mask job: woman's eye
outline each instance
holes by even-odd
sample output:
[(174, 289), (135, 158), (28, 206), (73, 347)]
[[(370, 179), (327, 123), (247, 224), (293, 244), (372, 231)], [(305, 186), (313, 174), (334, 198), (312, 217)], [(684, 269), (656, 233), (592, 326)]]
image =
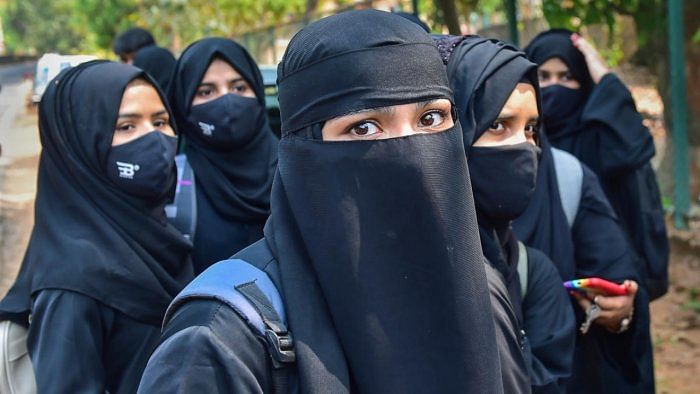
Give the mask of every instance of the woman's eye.
[(432, 111), (422, 116), (420, 120), (420, 127), (433, 127), (441, 125), (445, 120), (444, 112), (439, 111)]
[(135, 128), (136, 127), (132, 124), (123, 124), (117, 126), (116, 130), (122, 132), (130, 132), (134, 130)]
[(504, 131), (505, 129), (505, 128), (502, 122), (494, 122), (489, 128), (490, 131), (493, 132), (497, 132), (499, 133)]
[(351, 127), (349, 130), (354, 135), (362, 137), (370, 136), (380, 132), (379, 127), (375, 124), (371, 122), (364, 122)]
[(237, 93), (244, 93), (248, 90), (248, 86), (244, 84), (238, 84), (233, 87), (233, 91)]
[(157, 120), (153, 123), (156, 128), (161, 128), (166, 126), (167, 122), (168, 121), (162, 120)]
[(199, 97), (206, 97), (212, 94), (213, 92), (214, 91), (210, 88), (207, 87), (203, 88), (199, 88), (197, 91), (196, 95)]
[(545, 81), (549, 79), (549, 77), (548, 73), (544, 73), (540, 72), (542, 73), (538, 73), (538, 77), (539, 81)]
[(525, 132), (530, 134), (534, 134), (538, 132), (536, 125), (527, 125), (525, 128)]
[(561, 79), (563, 81), (567, 82), (573, 80), (572, 74), (568, 73), (564, 75), (563, 75)]

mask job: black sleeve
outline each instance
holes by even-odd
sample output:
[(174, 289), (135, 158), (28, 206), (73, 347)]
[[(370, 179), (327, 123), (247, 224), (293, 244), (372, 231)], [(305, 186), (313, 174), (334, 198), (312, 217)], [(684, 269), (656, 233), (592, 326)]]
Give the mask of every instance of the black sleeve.
[(101, 311), (101, 303), (91, 298), (74, 292), (61, 290), (42, 290), (36, 295), (33, 304), (27, 344), (36, 376), (37, 393), (105, 393), (105, 370), (102, 362), (103, 346), (105, 339), (105, 324)]
[(649, 131), (643, 124), (643, 119), (637, 110), (631, 93), (615, 74), (609, 73), (596, 85), (588, 99), (581, 117), (583, 132), (593, 138), (593, 146), (585, 151), (580, 158), (587, 165), (597, 174), (602, 177), (614, 176), (637, 169), (650, 160), (654, 155), (655, 151), (653, 139)]
[(639, 276), (637, 272), (637, 257), (630, 243), (602, 189), (597, 177), (584, 164), (582, 191), (580, 204), (572, 230), (572, 236), (574, 241), (576, 265), (576, 274), (577, 278), (592, 277), (599, 277), (613, 281), (621, 281), (628, 279), (639, 281)]
[(530, 382), (526, 363), (523, 353), (520, 329), (504, 283), (501, 274), (486, 262), (485, 266), (489, 292), (494, 318), (495, 329), (504, 393), (530, 393)]
[(558, 272), (548, 257), (541, 252), (528, 247), (528, 287), (526, 295), (523, 301), (523, 310), (525, 331), (531, 348), (530, 375), (534, 393), (563, 393), (565, 388), (564, 381), (571, 375), (576, 334), (575, 319), (573, 308)]
[(267, 352), (263, 343), (231, 308), (219, 301), (211, 300), (197, 300), (188, 302), (181, 306), (166, 327), (163, 340), (151, 357), (146, 368), (139, 387), (138, 393), (261, 393), (270, 392), (271, 386)]

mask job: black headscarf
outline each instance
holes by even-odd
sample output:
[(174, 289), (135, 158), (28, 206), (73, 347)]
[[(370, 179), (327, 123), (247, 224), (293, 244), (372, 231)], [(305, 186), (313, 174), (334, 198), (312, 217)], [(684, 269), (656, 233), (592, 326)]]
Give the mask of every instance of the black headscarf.
[(169, 91), (169, 87), (175, 65), (175, 59), (171, 52), (164, 48), (153, 45), (139, 50), (134, 57), (133, 61), (133, 65), (145, 71), (155, 79), (163, 91), (167, 93)]
[[(443, 53), (455, 44), (454, 54), (449, 58), (448, 73), (455, 92), (455, 100), (459, 108), (460, 118), (465, 134), (465, 141), (476, 141), (497, 117), (516, 84), (522, 80), (529, 81), (535, 88), (538, 100), (538, 108), (541, 108), (539, 84), (537, 80), (536, 65), (527, 60), (522, 52), (508, 45), (488, 39), (468, 36), (462, 43), (455, 43), (454, 37), (449, 42), (443, 38), (441, 45)], [(520, 240), (530, 245), (536, 245), (553, 260), (563, 278), (573, 278), (575, 266), (573, 241), (561, 202), (550, 144), (544, 132), (539, 131), (537, 136), (541, 154), (538, 167), (535, 191), (526, 210), (512, 225)], [(492, 237), (482, 237), (482, 241), (492, 245), (483, 247), (487, 257), (501, 266), (509, 267), (505, 275), (513, 275), (513, 260), (509, 264), (495, 253), (499, 249)], [(505, 239), (501, 242), (507, 242), (511, 235), (502, 234)], [(509, 290), (514, 291), (512, 285)]]
[(580, 85), (580, 89), (572, 89), (557, 85), (550, 86), (543, 89), (544, 109), (542, 118), (546, 127), (547, 134), (552, 138), (556, 139), (576, 132), (586, 103), (586, 99), (595, 85), (590, 75), (584, 55), (574, 46), (571, 40), (572, 32), (565, 29), (551, 29), (536, 36), (525, 49), (528, 58), (535, 63), (540, 65), (553, 58), (559, 58), (566, 64), (572, 75)]
[[(198, 189), (205, 194), (220, 217), (245, 223), (264, 221), (269, 213), (269, 195), (277, 159), (277, 140), (270, 130), (265, 109), (264, 85), (261, 74), (255, 62), (244, 48), (229, 39), (219, 38), (206, 38), (191, 44), (183, 53), (176, 63), (170, 95), (172, 105), (179, 130), (186, 140), (185, 153), (194, 170)], [(210, 64), (216, 58), (220, 58), (230, 64), (249, 84), (255, 93), (258, 103), (261, 107), (254, 130), (245, 130), (243, 138), (233, 150), (215, 149), (200, 142), (195, 134), (199, 132), (188, 125), (187, 119), (192, 108), (192, 100), (200, 83)]]
[(493, 320), (468, 177), (459, 124), (445, 132), (374, 141), (322, 141), (319, 132), (325, 121), (354, 111), (452, 97), (442, 63), (429, 36), (414, 24), (398, 16), (374, 10), (344, 12), (304, 27), (292, 40), (277, 70), (283, 135), (280, 145), (280, 160), (272, 192), (272, 213), (265, 229), (266, 239), (279, 263), (289, 321), (294, 337), (302, 392), (352, 392), (375, 393), (398, 392), (498, 392), (502, 391)]
[[(497, 117), (518, 83), (523, 82), (531, 84), (535, 90), (539, 107), (539, 88), (536, 71), (536, 66), (525, 58), (524, 53), (501, 41), (474, 36), (460, 37), (447, 36), (436, 38), (443, 59), (447, 61), (447, 70), (454, 93), (460, 119), (463, 129), (466, 153), (468, 157), (473, 144), (486, 132)], [(518, 256), (518, 246), (508, 221), (502, 222), (492, 219), (479, 210), (477, 200), (477, 211), (482, 247), (485, 255), (491, 264), (502, 273), (514, 304), (516, 313), (522, 322), (519, 306), (520, 294), (519, 283), (516, 279)], [(479, 176), (498, 182), (499, 174), (483, 174), (475, 173), (470, 162), (470, 169), (473, 178)], [(539, 132), (536, 139), (540, 139)], [(518, 162), (511, 165), (517, 166)]]
[(127, 85), (138, 77), (155, 86), (155, 82), (141, 70), (128, 65), (102, 61), (94, 61), (68, 69), (52, 80), (42, 98), (39, 116), (39, 126), (42, 148), (39, 167), (37, 195), (35, 205), (35, 223), (27, 251), (15, 284), (0, 305), (3, 315), (26, 323), (32, 296), (42, 289), (62, 289), (77, 292), (97, 300), (135, 319), (159, 326), (165, 310), (172, 299), (193, 276), (189, 256), (191, 244), (165, 220), (164, 206), (169, 196), (149, 202), (124, 192), (107, 178), (106, 166), (123, 93)]

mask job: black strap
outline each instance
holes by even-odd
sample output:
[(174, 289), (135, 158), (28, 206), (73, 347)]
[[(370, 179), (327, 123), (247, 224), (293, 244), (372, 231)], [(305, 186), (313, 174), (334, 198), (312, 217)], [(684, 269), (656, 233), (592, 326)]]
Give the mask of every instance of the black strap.
[(272, 361), (273, 368), (271, 372), (272, 376), (273, 388), (274, 393), (289, 393), (289, 366), (295, 362), (295, 356), (293, 339), (291, 334), (268, 299), (256, 284), (255, 282), (248, 282), (235, 287), (251, 304), (259, 313), (266, 327), (265, 335), (265, 339)]

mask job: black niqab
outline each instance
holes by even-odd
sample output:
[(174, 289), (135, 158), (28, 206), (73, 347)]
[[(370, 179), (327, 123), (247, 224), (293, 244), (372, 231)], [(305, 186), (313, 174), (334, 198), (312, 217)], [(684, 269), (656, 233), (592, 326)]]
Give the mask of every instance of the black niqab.
[[(509, 45), (500, 41), (476, 36), (456, 37), (438, 37), (438, 43), (443, 59), (447, 60), (447, 71), (455, 95), (455, 99), (464, 134), (465, 148), (468, 157), (473, 144), (486, 132), (497, 117), (518, 83), (524, 80), (533, 86), (537, 95), (538, 109), (540, 108), (536, 66), (525, 58), (524, 53)], [(510, 229), (510, 223), (496, 221), (477, 210), (482, 247), (485, 255), (491, 264), (503, 275), (516, 311), (520, 318), (520, 288), (517, 279), (517, 242)], [(503, 177), (502, 173), (487, 173), (488, 168), (482, 168), (478, 174), (471, 170), (471, 178), (480, 177), (485, 179), (483, 183), (494, 182)], [(520, 198), (528, 198), (523, 194)]]
[(452, 99), (442, 63), (430, 38), (418, 26), (395, 15), (374, 10), (340, 13), (307, 26), (293, 38), (279, 67), (280, 104), (283, 121), (279, 165), (272, 191), (272, 213), (265, 229), (266, 239), (279, 263), (290, 327), (294, 335), (301, 392), (502, 392), (494, 326), (472, 200), (459, 125), (443, 132), (376, 141), (320, 141), (318, 131), (326, 120), (353, 111), (441, 98)]
[[(197, 187), (208, 199), (220, 218), (247, 223), (264, 221), (269, 213), (269, 195), (277, 159), (277, 140), (271, 132), (265, 112), (264, 86), (260, 72), (255, 62), (243, 47), (228, 39), (220, 38), (206, 38), (191, 44), (183, 53), (176, 64), (171, 91), (171, 101), (178, 126), (186, 141), (185, 152), (196, 176)], [(244, 130), (251, 136), (232, 149), (223, 151), (204, 144), (194, 135), (200, 130), (193, 130), (187, 120), (192, 108), (192, 100), (203, 77), (214, 58), (220, 58), (230, 64), (249, 84), (255, 93), (258, 103), (263, 110), (259, 111), (254, 130)]]
[(132, 79), (141, 78), (156, 86), (155, 82), (140, 70), (128, 65), (95, 60), (64, 71), (50, 83), (40, 105), (39, 128), (43, 151), (40, 158), (34, 228), (18, 278), (0, 306), (3, 315), (26, 324), (31, 305), (31, 297), (42, 289), (61, 289), (81, 293), (140, 321), (158, 326), (170, 301), (193, 276), (189, 257), (191, 244), (165, 220), (164, 206), (169, 196), (153, 201), (143, 200), (124, 192), (107, 178), (106, 166), (123, 92)]
[(168, 93), (176, 61), (172, 53), (164, 48), (153, 45), (138, 50), (133, 60), (133, 65), (145, 71), (157, 81), (160, 87), (164, 92)]

